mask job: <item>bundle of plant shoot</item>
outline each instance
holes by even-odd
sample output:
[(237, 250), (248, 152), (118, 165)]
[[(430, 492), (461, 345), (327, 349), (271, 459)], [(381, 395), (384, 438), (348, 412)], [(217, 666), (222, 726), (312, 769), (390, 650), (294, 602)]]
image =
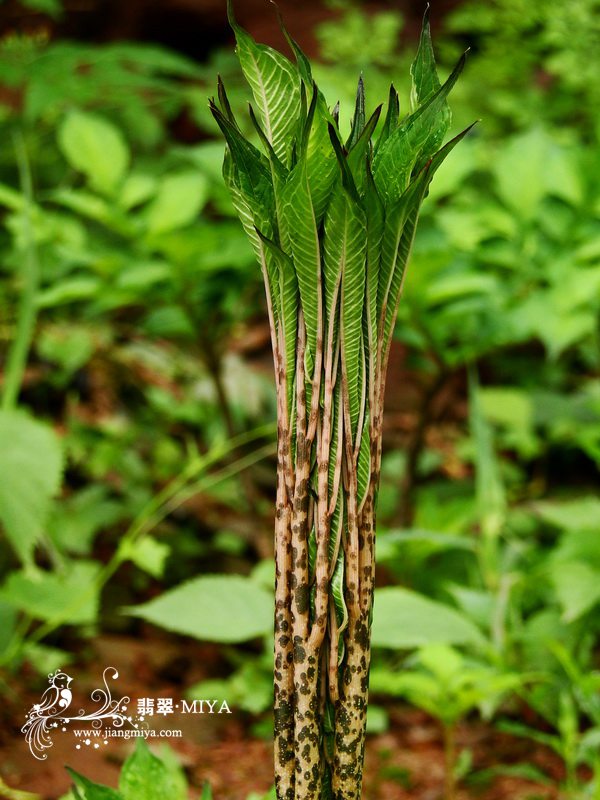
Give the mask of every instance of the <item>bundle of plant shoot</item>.
[(228, 15), (236, 36), (238, 57), (256, 103), (249, 111), (255, 132), (254, 142), (241, 133), (220, 79), (217, 102), (210, 108), (227, 141), (223, 175), (242, 223), (256, 253), (264, 280), (274, 359), (278, 415), (278, 472), (275, 533), (276, 585), (275, 638), (275, 771), (277, 800), (355, 800), (361, 796), (374, 580), (375, 515), (382, 449), (382, 419), (386, 369), (397, 309), (421, 204), (437, 168), (467, 131), (441, 147), (451, 119), (447, 96), (463, 68), (464, 56), (442, 86), (437, 76), (427, 16), (412, 69), (411, 110), (401, 120), (397, 91), (391, 86), (384, 115), (381, 104), (366, 118), (364, 82), (360, 79), (349, 137), (340, 135), (338, 106), (330, 106), (313, 80), (309, 61), (281, 24), (295, 60), (257, 42), (236, 23), (231, 6)]

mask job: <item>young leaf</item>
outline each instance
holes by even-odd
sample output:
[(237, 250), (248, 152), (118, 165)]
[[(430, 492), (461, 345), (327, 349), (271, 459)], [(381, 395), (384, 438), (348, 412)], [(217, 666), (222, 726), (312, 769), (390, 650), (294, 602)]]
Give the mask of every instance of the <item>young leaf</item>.
[(381, 146), (388, 140), (390, 136), (396, 129), (398, 125), (399, 115), (399, 96), (393, 84), (391, 84), (389, 92), (386, 115), (382, 129), (375, 148), (375, 153), (377, 153)]
[(228, 0), (228, 17), (236, 37), (238, 55), (241, 67), (254, 95), (265, 132), (277, 155), (284, 164), (289, 165), (291, 157), (291, 140), (298, 116), (300, 104), (300, 79), (297, 68), (284, 56), (268, 46), (256, 43), (251, 36), (238, 25), (234, 18), (232, 1)]
[(447, 97), (463, 69), (466, 57), (463, 55), (447, 80), (427, 101), (401, 123), (377, 152), (374, 162), (374, 177), (380, 193), (390, 202), (397, 201), (407, 186), (414, 168), (420, 169), (440, 145), (448, 129), (449, 119), (444, 113)]
[(322, 314), (321, 301), (321, 245), (315, 212), (309, 187), (306, 160), (304, 155), (289, 176), (283, 193), (281, 215), (289, 231), (292, 253), (297, 276), (300, 295), (307, 333), (307, 348), (309, 356), (309, 365), (314, 364)]
[[(428, 100), (441, 86), (436, 69), (435, 58), (432, 45), (429, 18), (429, 8), (427, 8), (424, 15), (418, 50), (410, 69), (412, 79), (411, 94), (411, 110), (414, 111)], [(450, 122), (450, 110), (446, 103), (441, 113), (442, 117), (448, 115), (448, 126)]]
[(78, 797), (83, 796), (84, 800), (125, 800), (121, 794), (113, 789), (93, 782), (69, 767), (66, 768), (73, 780)]
[(349, 394), (351, 418), (354, 434), (358, 420), (362, 390), (359, 380), (360, 352), (362, 345), (362, 321), (365, 287), (366, 225), (364, 212), (344, 189), (334, 195), (325, 219), (324, 260), (324, 275), (329, 317), (328, 325), (332, 324), (331, 316), (336, 310), (330, 306), (334, 286), (340, 281), (340, 294), (339, 299), (340, 315), (341, 357)]
[(151, 753), (143, 738), (137, 738), (135, 752), (124, 762), (119, 781), (119, 789), (123, 800), (176, 800), (187, 800), (188, 795), (186, 782), (182, 771), (175, 766), (168, 765)]
[(355, 105), (355, 109), (352, 121), (351, 132), (346, 144), (346, 149), (349, 150), (356, 144), (365, 126), (366, 117), (365, 102), (365, 91), (363, 78), (361, 74), (358, 82)]

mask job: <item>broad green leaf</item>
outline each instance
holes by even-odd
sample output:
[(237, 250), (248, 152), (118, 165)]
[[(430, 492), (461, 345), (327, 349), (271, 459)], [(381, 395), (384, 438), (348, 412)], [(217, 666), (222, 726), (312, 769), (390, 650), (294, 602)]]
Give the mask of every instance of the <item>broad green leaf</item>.
[(265, 45), (258, 44), (234, 20), (230, 2), (228, 6), (230, 23), (236, 35), (238, 57), (245, 77), (251, 87), (259, 112), (264, 130), (277, 155), (285, 165), (289, 165), (291, 154), (291, 145), (300, 106), (300, 79), (297, 68), (280, 53)]
[(148, 234), (157, 234), (181, 228), (193, 222), (201, 211), (209, 197), (209, 183), (207, 178), (197, 171), (190, 170), (166, 176), (160, 183), (156, 194), (147, 211), (146, 222)]
[(59, 491), (62, 476), (63, 458), (61, 443), (51, 428), (19, 411), (1, 411), (0, 417), (0, 520), (9, 541), (23, 563), (30, 563), (35, 546), (42, 538), (51, 500)]
[(552, 565), (552, 579), (562, 611), (562, 618), (564, 622), (571, 623), (590, 610), (600, 602), (600, 572), (585, 563), (579, 562), (562, 562)]
[(26, 613), (36, 619), (51, 621), (58, 620), (64, 624), (78, 625), (93, 623), (97, 619), (99, 599), (99, 588), (96, 582), (101, 568), (97, 562), (85, 561), (74, 561), (66, 564), (61, 571), (48, 572), (32, 567), (25, 571), (17, 571), (11, 572), (0, 590), (0, 600)]
[(269, 633), (272, 628), (272, 603), (270, 594), (249, 578), (231, 575), (207, 575), (186, 582), (146, 603), (128, 608), (127, 613), (140, 617), (168, 630), (206, 640), (222, 642), (239, 642)]
[(432, 643), (480, 645), (484, 640), (478, 629), (469, 619), (450, 607), (429, 599), (411, 590), (395, 587), (387, 587), (378, 590), (374, 607), (372, 638), (372, 646), (389, 648), (408, 649)]
[(58, 141), (63, 154), (72, 167), (85, 174), (93, 187), (104, 193), (113, 194), (123, 179), (129, 163), (130, 156), (126, 142), (120, 130), (102, 116), (93, 113), (74, 110), (67, 115), (58, 130)]
[(498, 193), (505, 204), (519, 214), (524, 221), (531, 220), (539, 210), (542, 199), (548, 195), (557, 196), (574, 205), (581, 203), (585, 194), (578, 164), (569, 152), (559, 146), (543, 128), (537, 127), (512, 138), (502, 147), (492, 165)]
[(127, 760), (123, 766), (119, 780), (119, 790), (124, 800), (183, 800), (187, 800), (188, 795), (186, 781), (182, 771), (176, 766), (168, 765), (151, 753), (147, 745), (142, 738), (137, 738), (135, 751)]
[(147, 201), (154, 195), (157, 185), (157, 179), (152, 175), (140, 172), (135, 174), (135, 172), (127, 176), (121, 188), (119, 195), (119, 204), (124, 210), (129, 210)]
[(534, 510), (543, 520), (552, 525), (567, 531), (588, 531), (590, 535), (600, 529), (600, 498), (590, 495), (584, 495), (571, 500), (555, 501), (543, 501), (535, 504)]
[(79, 301), (86, 300), (97, 295), (102, 285), (101, 281), (96, 276), (88, 275), (82, 275), (79, 277), (75, 276), (58, 282), (47, 289), (39, 293), (37, 299), (37, 306), (40, 308), (50, 308), (61, 305)]

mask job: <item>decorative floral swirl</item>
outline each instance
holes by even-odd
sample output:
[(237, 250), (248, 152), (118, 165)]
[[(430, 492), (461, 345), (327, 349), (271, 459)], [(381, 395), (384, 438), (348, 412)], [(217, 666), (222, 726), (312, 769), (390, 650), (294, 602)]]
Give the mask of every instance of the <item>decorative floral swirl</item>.
[(45, 760), (48, 756), (44, 751), (52, 747), (51, 730), (68, 724), (72, 721), (90, 721), (93, 728), (100, 729), (105, 721), (110, 721), (111, 726), (120, 728), (127, 724), (133, 727), (137, 727), (130, 716), (125, 715), (130, 699), (127, 695), (119, 699), (113, 699), (108, 685), (107, 676), (114, 680), (118, 679), (118, 671), (112, 667), (107, 667), (103, 673), (104, 688), (93, 689), (90, 696), (93, 702), (100, 704), (99, 708), (87, 714), (82, 707), (76, 716), (69, 716), (64, 713), (69, 708), (72, 698), (72, 693), (69, 687), (72, 681), (71, 677), (59, 669), (48, 675), (49, 687), (42, 696), (40, 703), (35, 704), (26, 716), (26, 721), (22, 728), (31, 753), (37, 760)]

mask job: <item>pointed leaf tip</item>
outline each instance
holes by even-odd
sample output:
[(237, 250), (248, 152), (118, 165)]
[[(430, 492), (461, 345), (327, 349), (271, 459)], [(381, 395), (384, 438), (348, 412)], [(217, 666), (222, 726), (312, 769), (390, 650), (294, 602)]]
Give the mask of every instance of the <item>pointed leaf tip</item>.
[(233, 7), (233, 0), (227, 0), (227, 18), (230, 25), (233, 28), (237, 27), (237, 23), (234, 12)]

